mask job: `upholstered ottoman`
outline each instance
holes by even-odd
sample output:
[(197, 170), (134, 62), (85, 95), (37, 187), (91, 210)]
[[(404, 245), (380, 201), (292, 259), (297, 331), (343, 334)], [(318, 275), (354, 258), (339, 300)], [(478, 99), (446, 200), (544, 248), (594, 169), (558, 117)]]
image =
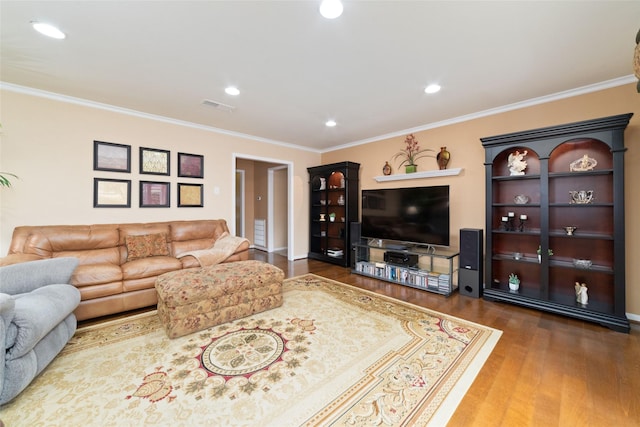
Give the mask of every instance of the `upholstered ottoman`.
[(210, 267), (194, 268), (170, 272), (160, 275), (155, 282), (158, 299), (158, 315), (169, 337), (174, 338), (277, 307), (282, 305), (282, 283), (285, 275), (282, 270), (270, 264), (259, 261), (250, 260), (220, 264)]

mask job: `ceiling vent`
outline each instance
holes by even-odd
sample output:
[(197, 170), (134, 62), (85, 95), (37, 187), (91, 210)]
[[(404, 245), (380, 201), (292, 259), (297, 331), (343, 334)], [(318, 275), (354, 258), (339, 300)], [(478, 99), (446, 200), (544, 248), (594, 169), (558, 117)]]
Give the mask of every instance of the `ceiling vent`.
[(202, 103), (203, 104), (214, 108), (223, 111), (231, 113), (235, 110), (235, 107), (219, 102), (205, 99)]

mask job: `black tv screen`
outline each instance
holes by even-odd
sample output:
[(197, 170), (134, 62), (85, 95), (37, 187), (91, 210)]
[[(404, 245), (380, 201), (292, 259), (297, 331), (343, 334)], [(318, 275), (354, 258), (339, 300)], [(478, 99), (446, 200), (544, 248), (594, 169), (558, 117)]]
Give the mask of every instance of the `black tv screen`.
[(437, 246), (449, 246), (449, 186), (422, 187), (362, 190), (362, 222), (361, 233), (363, 238), (390, 240), (405, 243), (421, 244)]

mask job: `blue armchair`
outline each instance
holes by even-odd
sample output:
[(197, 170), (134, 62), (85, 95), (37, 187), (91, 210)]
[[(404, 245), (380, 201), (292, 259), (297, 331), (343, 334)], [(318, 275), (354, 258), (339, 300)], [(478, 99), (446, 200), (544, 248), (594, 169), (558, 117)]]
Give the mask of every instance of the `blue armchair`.
[(0, 343), (3, 347), (0, 352), (0, 406), (10, 401), (26, 388), (37, 375), (41, 373), (62, 349), (74, 334), (77, 326), (76, 318), (73, 312), (80, 302), (80, 291), (74, 286), (69, 284), (71, 276), (79, 262), (76, 258), (61, 257), (0, 267)]

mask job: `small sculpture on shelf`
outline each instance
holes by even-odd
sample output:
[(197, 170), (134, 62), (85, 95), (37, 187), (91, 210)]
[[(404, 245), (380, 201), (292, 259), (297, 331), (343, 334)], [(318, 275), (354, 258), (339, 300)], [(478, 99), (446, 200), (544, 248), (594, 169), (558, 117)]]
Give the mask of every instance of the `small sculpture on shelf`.
[(573, 236), (575, 231), (577, 230), (577, 227), (575, 226), (568, 226), (564, 227), (567, 236)]
[(597, 162), (595, 159), (591, 158), (586, 154), (578, 159), (570, 163), (569, 167), (571, 172), (575, 172), (590, 171), (594, 169), (597, 164)]
[(521, 154), (521, 152), (517, 150), (513, 153), (509, 154), (508, 159), (508, 167), (510, 171), (510, 175), (524, 175), (525, 173), (524, 171), (527, 167), (527, 163), (524, 157), (528, 154), (528, 150), (524, 150)]
[(580, 304), (583, 305), (587, 305), (588, 303), (588, 297), (586, 284), (582, 283), (581, 285), (579, 282), (575, 282), (576, 301)]
[(594, 194), (594, 190), (573, 190), (569, 191), (570, 195), (570, 204), (588, 204), (593, 202)]

